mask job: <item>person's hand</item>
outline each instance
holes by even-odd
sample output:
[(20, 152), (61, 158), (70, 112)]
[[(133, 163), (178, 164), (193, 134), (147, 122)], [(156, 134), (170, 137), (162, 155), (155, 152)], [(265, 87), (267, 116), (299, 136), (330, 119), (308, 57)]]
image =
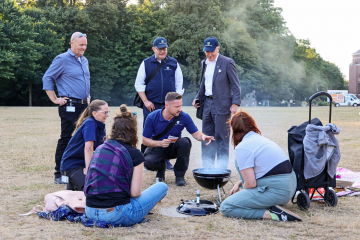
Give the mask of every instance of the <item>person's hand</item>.
[(210, 141), (215, 141), (215, 138), (212, 136), (208, 136), (204, 134), (203, 133), (202, 139), (203, 137), (203, 141), (207, 141), (208, 142), (204, 145), (208, 145), (212, 142)]
[(89, 106), (90, 102), (90, 97), (88, 97), (87, 99), (87, 103)]
[(239, 190), (242, 185), (242, 181), (240, 179), (240, 181), (236, 183), (232, 189), (230, 191), (230, 195), (232, 195), (239, 191)]
[(166, 139), (162, 139), (164, 140), (160, 141), (160, 146), (164, 148), (166, 148), (170, 145), (171, 141), (172, 140)]
[(154, 104), (150, 101), (145, 101), (147, 102), (144, 102), (145, 107), (151, 112), (151, 111), (155, 110), (155, 108)]
[(232, 104), (232, 106), (230, 108), (231, 114), (235, 114), (237, 112), (238, 106), (237, 104)]
[(197, 104), (196, 101), (197, 100), (199, 99), (194, 99), (192, 103), (192, 104), (196, 109), (200, 107), (198, 102)]
[(58, 104), (61, 106), (66, 104), (67, 103), (67, 99), (69, 98), (65, 97), (63, 98), (56, 98), (53, 102), (53, 103)]
[(87, 175), (87, 168), (84, 168), (83, 171), (84, 175)]

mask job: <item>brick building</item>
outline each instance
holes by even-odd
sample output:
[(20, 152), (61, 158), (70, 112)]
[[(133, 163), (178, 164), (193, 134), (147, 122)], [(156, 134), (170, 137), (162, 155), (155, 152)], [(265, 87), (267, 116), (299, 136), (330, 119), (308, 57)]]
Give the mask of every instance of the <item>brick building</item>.
[(349, 67), (349, 90), (348, 88), (349, 93), (355, 94), (359, 99), (360, 97), (360, 50), (358, 50), (358, 51), (353, 54), (352, 53), (353, 59), (353, 60)]

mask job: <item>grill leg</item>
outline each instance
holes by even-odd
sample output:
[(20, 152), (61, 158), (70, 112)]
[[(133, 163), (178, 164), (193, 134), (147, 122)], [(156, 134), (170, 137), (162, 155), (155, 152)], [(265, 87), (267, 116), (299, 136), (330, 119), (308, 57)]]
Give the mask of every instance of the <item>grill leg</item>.
[(220, 204), (222, 202), (220, 189), (219, 185), (217, 187), (219, 196)]

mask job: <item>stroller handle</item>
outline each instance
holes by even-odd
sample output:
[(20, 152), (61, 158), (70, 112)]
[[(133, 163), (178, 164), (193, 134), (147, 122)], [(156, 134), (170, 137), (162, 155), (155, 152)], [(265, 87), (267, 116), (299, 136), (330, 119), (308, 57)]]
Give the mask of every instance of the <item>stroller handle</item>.
[(313, 100), (314, 99), (320, 96), (327, 96), (330, 100), (330, 104), (329, 119), (329, 123), (331, 123), (332, 104), (332, 98), (330, 94), (326, 92), (318, 92), (316, 93), (309, 98), (309, 124), (311, 124), (311, 104)]

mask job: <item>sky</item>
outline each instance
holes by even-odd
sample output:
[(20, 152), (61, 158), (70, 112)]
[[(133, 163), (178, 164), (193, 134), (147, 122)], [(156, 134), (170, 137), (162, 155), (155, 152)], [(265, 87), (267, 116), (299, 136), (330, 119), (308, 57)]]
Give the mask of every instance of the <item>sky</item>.
[(309, 39), (311, 43), (311, 47), (315, 48), (316, 50), (324, 60), (334, 63), (339, 67), (342, 73), (346, 76), (345, 79), (349, 80), (349, 65), (352, 61), (352, 54), (360, 49), (360, 0), (274, 0), (274, 5), (283, 9), (282, 15), (288, 28), (297, 39)]

